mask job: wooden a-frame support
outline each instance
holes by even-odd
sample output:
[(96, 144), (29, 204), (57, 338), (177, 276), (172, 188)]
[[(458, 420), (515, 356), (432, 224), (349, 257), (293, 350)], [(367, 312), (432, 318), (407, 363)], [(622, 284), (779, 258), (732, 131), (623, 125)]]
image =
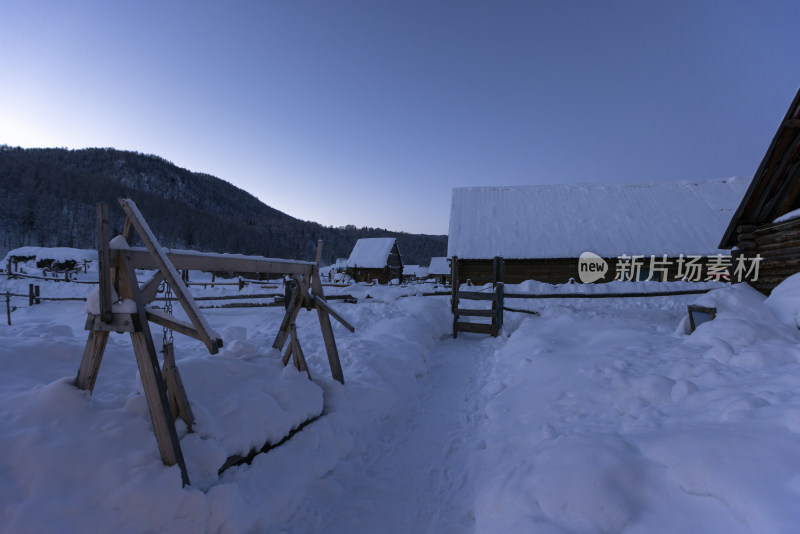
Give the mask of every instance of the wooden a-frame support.
[[(89, 314), (86, 324), (89, 334), (75, 382), (77, 387), (92, 393), (110, 332), (129, 332), (162, 461), (166, 465), (179, 465), (184, 486), (190, 483), (174, 421), (180, 416), (192, 431), (193, 415), (175, 360), (171, 343), (165, 347), (163, 368), (159, 366), (158, 357), (149, 326), (152, 322), (203, 342), (212, 355), (224, 345), (222, 339), (210, 328), (179, 274), (177, 269), (222, 270), (289, 274), (297, 283), (298, 290), (292, 297), (273, 346), (281, 351), (288, 337), (291, 341), (283, 357), (284, 365), (292, 357), (296, 367), (310, 375), (296, 332), (295, 319), (303, 307), (317, 309), (324, 342), (333, 378), (344, 384), (344, 379), (330, 321), (331, 315), (353, 333), (354, 328), (325, 302), (319, 272), (321, 240), (318, 244), (315, 263), (255, 257), (166, 251), (162, 248), (133, 201), (129, 199), (118, 199), (127, 216), (121, 242), (109, 243), (108, 208), (103, 202), (97, 205), (98, 225), (99, 314)], [(182, 321), (163, 311), (146, 306), (156, 297), (158, 286), (163, 281), (167, 281), (190, 321)], [(112, 300), (112, 286), (121, 300), (129, 300), (135, 304), (135, 312), (115, 312)], [(135, 268), (157, 269), (157, 273), (140, 286), (136, 277)], [(144, 249), (130, 247), (127, 242), (134, 228), (145, 245)]]

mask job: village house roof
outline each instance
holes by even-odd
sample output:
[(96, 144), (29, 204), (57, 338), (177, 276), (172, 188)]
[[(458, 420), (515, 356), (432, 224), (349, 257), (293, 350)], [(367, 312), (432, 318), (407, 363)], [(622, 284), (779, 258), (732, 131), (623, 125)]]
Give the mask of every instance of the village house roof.
[(588, 250), (606, 258), (623, 255), (667, 255), (691, 254), (704, 255), (722, 253), (718, 246), (719, 240), (750, 182), (750, 178), (730, 178), (716, 180), (634, 184), (570, 184), (506, 187), (453, 188), (448, 243), (448, 255), (466, 259), (488, 259), (499, 256), (509, 259), (560, 258), (576, 258)]
[(396, 238), (361, 238), (356, 243), (346, 263), (346, 267), (373, 268), (381, 268), (386, 266), (389, 255), (396, 241)]
[(732, 217), (722, 238), (721, 247), (730, 248), (736, 244), (736, 229), (739, 224), (763, 224), (775, 221), (800, 207), (800, 90), (798, 90), (765, 155), (756, 172), (750, 185)]
[(432, 257), (428, 271), (429, 275), (447, 275), (451, 274), (451, 272), (447, 257)]

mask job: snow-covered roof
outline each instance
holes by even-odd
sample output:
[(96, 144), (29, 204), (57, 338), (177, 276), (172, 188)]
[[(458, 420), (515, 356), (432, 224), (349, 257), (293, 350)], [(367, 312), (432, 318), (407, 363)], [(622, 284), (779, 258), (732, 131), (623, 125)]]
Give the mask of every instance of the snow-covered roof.
[(453, 189), (448, 242), (448, 255), (468, 259), (487, 259), (499, 256), (506, 258), (577, 258), (582, 252), (589, 251), (604, 257), (616, 257), (623, 254), (661, 255), (698, 254), (702, 255), (722, 253), (718, 248), (719, 240), (750, 183), (750, 178), (730, 178), (704, 181), (633, 184), (570, 184), (510, 187), (477, 187)]
[(85, 260), (90, 261), (97, 261), (97, 251), (90, 249), (79, 249), (64, 247), (46, 247), (24, 246), (8, 252), (3, 260), (3, 264), (11, 257), (35, 257), (37, 261), (42, 260), (53, 260), (57, 262), (63, 262), (69, 260), (81, 261)]
[(449, 263), (447, 257), (432, 257), (429, 268), (428, 273), (432, 275), (447, 275), (451, 274)]
[(422, 266), (418, 265), (403, 265), (403, 276), (415, 276), (419, 278), (426, 277), (428, 273), (427, 267)]
[(403, 275), (417, 275), (420, 269), (420, 265), (403, 265)]
[(386, 266), (388, 257), (395, 243), (395, 238), (361, 238), (356, 243), (347, 261), (346, 267), (377, 268), (381, 268)]

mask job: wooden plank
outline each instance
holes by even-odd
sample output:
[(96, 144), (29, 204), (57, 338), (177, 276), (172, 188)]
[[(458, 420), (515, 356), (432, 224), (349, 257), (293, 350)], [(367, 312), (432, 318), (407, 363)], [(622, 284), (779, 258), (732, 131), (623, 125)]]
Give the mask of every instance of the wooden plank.
[(285, 351), (282, 357), (282, 362), (285, 367), (288, 363), (289, 359), (290, 359), (293, 348), (292, 343), (288, 343)]
[[(331, 325), (329, 312), (321, 306), (317, 306), (316, 308), (332, 376), (336, 380), (344, 385), (344, 377), (332, 327)], [(321, 280), (319, 274), (319, 268), (315, 265), (311, 276), (313, 293), (324, 299), (324, 293)]]
[[(171, 329), (179, 333), (195, 339), (202, 340), (199, 332), (194, 328), (192, 324), (186, 322), (178, 319), (162, 310), (155, 309), (150, 307), (145, 307), (147, 317), (148, 321), (152, 322), (160, 326)], [(220, 339), (220, 348), (222, 346)]]
[(132, 265), (123, 256), (120, 271), (120, 297), (133, 299), (137, 304), (137, 310), (143, 331), (130, 333), (133, 347), (159, 450), (164, 465), (179, 465), (184, 486), (190, 484), (188, 474), (170, 408), (165, 386), (143, 303), (139, 294), (135, 271)]
[(133, 201), (129, 199), (119, 199), (120, 203), (153, 259), (177, 298), (195, 329), (211, 354), (216, 354), (222, 345), (221, 341), (210, 327), (203, 316), (176, 268), (169, 259)]
[(329, 314), (351, 332), (355, 332), (355, 328), (332, 308), (330, 306), (324, 298), (316, 294), (311, 296), (313, 296), (315, 305), (323, 307)]
[(173, 416), (173, 420), (179, 417), (183, 419), (188, 428), (189, 432), (193, 432), (194, 417), (182, 380), (175, 361), (173, 343), (167, 343), (163, 359), (164, 361), (162, 371), (166, 384), (170, 407), (171, 412)]
[(158, 271), (140, 287), (140, 293), (144, 303), (150, 303), (157, 297), (159, 285), (165, 280), (163, 274), (159, 271)]
[(496, 315), (496, 311), (489, 309), (465, 309), (461, 308), (457, 310), (458, 316), (466, 316), (489, 317), (493, 317)]
[[(310, 274), (314, 264), (310, 262), (228, 254), (203, 253), (199, 252), (164, 249), (166, 256), (177, 270), (222, 271), (257, 273), (296, 274)], [(146, 248), (124, 246), (116, 244), (111, 246), (112, 250), (124, 250), (130, 254), (132, 264), (139, 269), (157, 269), (158, 265)], [(112, 266), (114, 266), (114, 258), (112, 258)]]
[(75, 382), (75, 386), (83, 390), (87, 390), (92, 394), (109, 335), (109, 331), (91, 331), (86, 343)]
[(461, 322), (457, 322), (456, 327), (457, 331), (462, 332), (476, 333), (485, 334), (493, 334), (497, 329), (491, 324), (473, 323)]
[(310, 371), (309, 371), (306, 360), (298, 339), (296, 329), (296, 325), (292, 324), (290, 328), (290, 343), (292, 347), (292, 354), (296, 368), (300, 371), (305, 371), (310, 381), (311, 378)]
[(299, 298), (299, 294), (298, 290), (294, 290), (291, 294), (289, 302), (286, 308), (286, 312), (282, 320), (279, 330), (273, 343), (272, 347), (278, 350), (282, 350), (289, 334), (289, 326), (294, 323), (302, 305), (298, 300)]
[(309, 284), (306, 278), (302, 275), (291, 275), (291, 277), (295, 282), (297, 286), (298, 290), (307, 310), (310, 310), (312, 306), (312, 298), (309, 292)]
[(87, 320), (85, 328), (87, 330), (112, 332), (133, 332), (141, 330), (141, 325), (139, 321), (138, 314), (120, 313), (113, 313), (111, 322), (106, 323), (102, 321), (100, 316), (91, 314), (87, 315)]
[(451, 259), (451, 281), (452, 285), (451, 290), (451, 310), (453, 314), (453, 337), (457, 339), (458, 332), (457, 325), (459, 317), (458, 311), (459, 307), (458, 291), (460, 286), (458, 257), (454, 255)]
[(463, 291), (458, 291), (457, 295), (459, 299), (473, 300), (496, 301), (498, 297), (496, 293), (486, 293)]
[(112, 319), (111, 274), (110, 268), (111, 262), (109, 244), (108, 205), (103, 202), (99, 202), (96, 207), (97, 211), (98, 267), (99, 282), (100, 314), (101, 320), (106, 323), (110, 323)]

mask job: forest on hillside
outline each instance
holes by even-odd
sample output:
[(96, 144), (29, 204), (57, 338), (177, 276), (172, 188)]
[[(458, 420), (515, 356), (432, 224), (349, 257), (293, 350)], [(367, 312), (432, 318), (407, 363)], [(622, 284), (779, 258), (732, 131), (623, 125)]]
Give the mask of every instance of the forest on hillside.
[(107, 148), (73, 150), (61, 149), (27, 149), (0, 145), (0, 253), (22, 246), (60, 246), (93, 249), (96, 245), (96, 202), (109, 203), (112, 236), (120, 233), (125, 218), (116, 200), (120, 197), (133, 198), (161, 242), (165, 247), (313, 260), (318, 238), (323, 240), (323, 263), (332, 263), (337, 258), (348, 256), (357, 239), (364, 237), (397, 237), (404, 263), (428, 265), (431, 257), (446, 255), (447, 236), (411, 234), (376, 228), (334, 227), (297, 219), (264, 204), (254, 196), (217, 177), (180, 168), (161, 157)]

